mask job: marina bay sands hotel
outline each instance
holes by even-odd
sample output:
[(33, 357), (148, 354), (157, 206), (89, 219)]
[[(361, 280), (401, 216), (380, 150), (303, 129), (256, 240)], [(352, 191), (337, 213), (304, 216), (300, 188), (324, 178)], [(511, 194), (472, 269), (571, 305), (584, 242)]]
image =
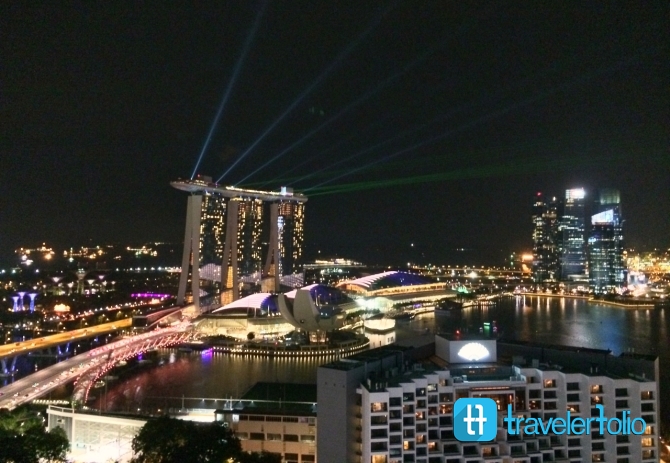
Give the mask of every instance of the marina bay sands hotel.
[(304, 234), (304, 209), (307, 198), (283, 186), (279, 191), (265, 191), (245, 189), (215, 184), (210, 177), (200, 176), (192, 180), (178, 180), (170, 183), (175, 188), (190, 193), (188, 198), (181, 274), (178, 291), (178, 304), (184, 304), (189, 298), (187, 292), (190, 274), (190, 296), (197, 310), (206, 305), (224, 305), (240, 298), (240, 286), (245, 283), (260, 284), (262, 292), (280, 292), (281, 277), (295, 274), (299, 269), (303, 252)]

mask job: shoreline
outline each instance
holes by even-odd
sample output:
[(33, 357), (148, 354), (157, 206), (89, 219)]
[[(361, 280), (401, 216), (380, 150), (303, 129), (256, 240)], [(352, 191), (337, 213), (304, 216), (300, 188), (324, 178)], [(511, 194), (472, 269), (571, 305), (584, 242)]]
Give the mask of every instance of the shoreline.
[(646, 309), (655, 308), (655, 304), (651, 303), (637, 304), (628, 304), (615, 301), (598, 300), (588, 296), (571, 295), (553, 294), (531, 293), (526, 292), (517, 294), (523, 296), (546, 297), (550, 297), (570, 299), (581, 299), (586, 301), (591, 304), (600, 304), (629, 309)]

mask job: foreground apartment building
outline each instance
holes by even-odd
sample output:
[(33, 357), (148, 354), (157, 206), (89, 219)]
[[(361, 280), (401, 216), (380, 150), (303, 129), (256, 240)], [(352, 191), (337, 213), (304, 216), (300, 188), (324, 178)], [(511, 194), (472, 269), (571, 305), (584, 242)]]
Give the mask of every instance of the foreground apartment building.
[[(470, 339), (435, 336), (419, 345), (405, 346), (392, 345), (369, 351), (319, 367), (317, 382), (319, 431), (317, 439), (317, 454), (319, 463), (361, 462), (366, 463), (477, 463), (604, 462), (623, 463), (659, 461), (659, 367), (657, 357), (630, 354), (614, 355), (609, 351), (504, 341), (492, 339)], [(618, 417), (644, 418), (646, 424), (641, 435), (600, 434), (597, 423), (592, 423), (588, 434), (511, 434), (503, 420), (507, 415), (509, 404), (515, 417), (548, 419), (569, 416), (587, 418), (598, 416), (598, 405), (603, 405), (605, 417)], [(494, 400), (498, 409), (496, 439), (488, 442), (461, 442), (454, 437), (453, 405), (460, 398), (489, 398)]]

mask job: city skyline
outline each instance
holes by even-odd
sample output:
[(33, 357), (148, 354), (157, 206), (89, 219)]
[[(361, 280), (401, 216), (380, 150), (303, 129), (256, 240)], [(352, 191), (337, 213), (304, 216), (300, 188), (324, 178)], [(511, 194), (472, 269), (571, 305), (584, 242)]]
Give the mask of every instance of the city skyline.
[[(626, 219), (626, 247), (667, 247), (670, 234), (670, 193), (668, 189), (668, 32), (661, 20), (669, 7), (663, 2), (621, 6), (586, 4), (575, 7), (388, 4), (380, 8), (360, 5), (333, 9), (308, 3), (291, 6), (259, 2), (209, 6), (195, 11), (177, 5), (160, 11), (99, 5), (82, 10), (36, 5), (8, 8), (2, 20), (7, 36), (2, 53), (7, 59), (3, 89), (5, 111), (0, 114), (3, 193), (0, 197), (0, 258), (11, 258), (14, 248), (46, 242), (59, 247), (94, 242), (181, 241), (184, 197), (170, 188), (169, 181), (190, 175), (202, 150), (197, 172), (217, 178), (224, 172), (223, 183), (277, 188), (283, 184), (305, 191), (311, 202), (304, 226), (306, 256), (337, 255), (372, 262), (385, 259), (450, 261), (462, 248), (474, 250), (462, 258), (471, 264), (501, 262), (510, 250), (530, 249), (529, 198), (534, 192), (583, 187), (589, 193), (605, 187), (619, 188)], [(239, 65), (239, 74), (218, 124), (212, 124), (222, 99)], [(211, 144), (202, 149), (211, 127)]]

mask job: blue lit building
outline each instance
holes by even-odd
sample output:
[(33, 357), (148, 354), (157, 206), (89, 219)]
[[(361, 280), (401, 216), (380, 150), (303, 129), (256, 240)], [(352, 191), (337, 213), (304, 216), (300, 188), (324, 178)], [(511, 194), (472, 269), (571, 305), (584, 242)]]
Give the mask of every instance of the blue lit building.
[(610, 292), (623, 286), (626, 280), (626, 271), (624, 263), (623, 222), (621, 211), (619, 191), (614, 189), (601, 189), (595, 202), (588, 242), (588, 251), (589, 281), (591, 290), (596, 293)]
[(537, 192), (533, 206), (533, 258), (532, 271), (533, 281), (537, 283), (552, 282), (557, 281), (560, 277), (558, 244), (557, 246), (558, 236), (557, 202), (555, 197), (549, 200), (545, 199), (544, 194)]
[(558, 223), (558, 234), (557, 239), (560, 269), (560, 279), (564, 281), (585, 277), (587, 258), (585, 234), (585, 192), (583, 188), (566, 190), (565, 198), (562, 203)]

